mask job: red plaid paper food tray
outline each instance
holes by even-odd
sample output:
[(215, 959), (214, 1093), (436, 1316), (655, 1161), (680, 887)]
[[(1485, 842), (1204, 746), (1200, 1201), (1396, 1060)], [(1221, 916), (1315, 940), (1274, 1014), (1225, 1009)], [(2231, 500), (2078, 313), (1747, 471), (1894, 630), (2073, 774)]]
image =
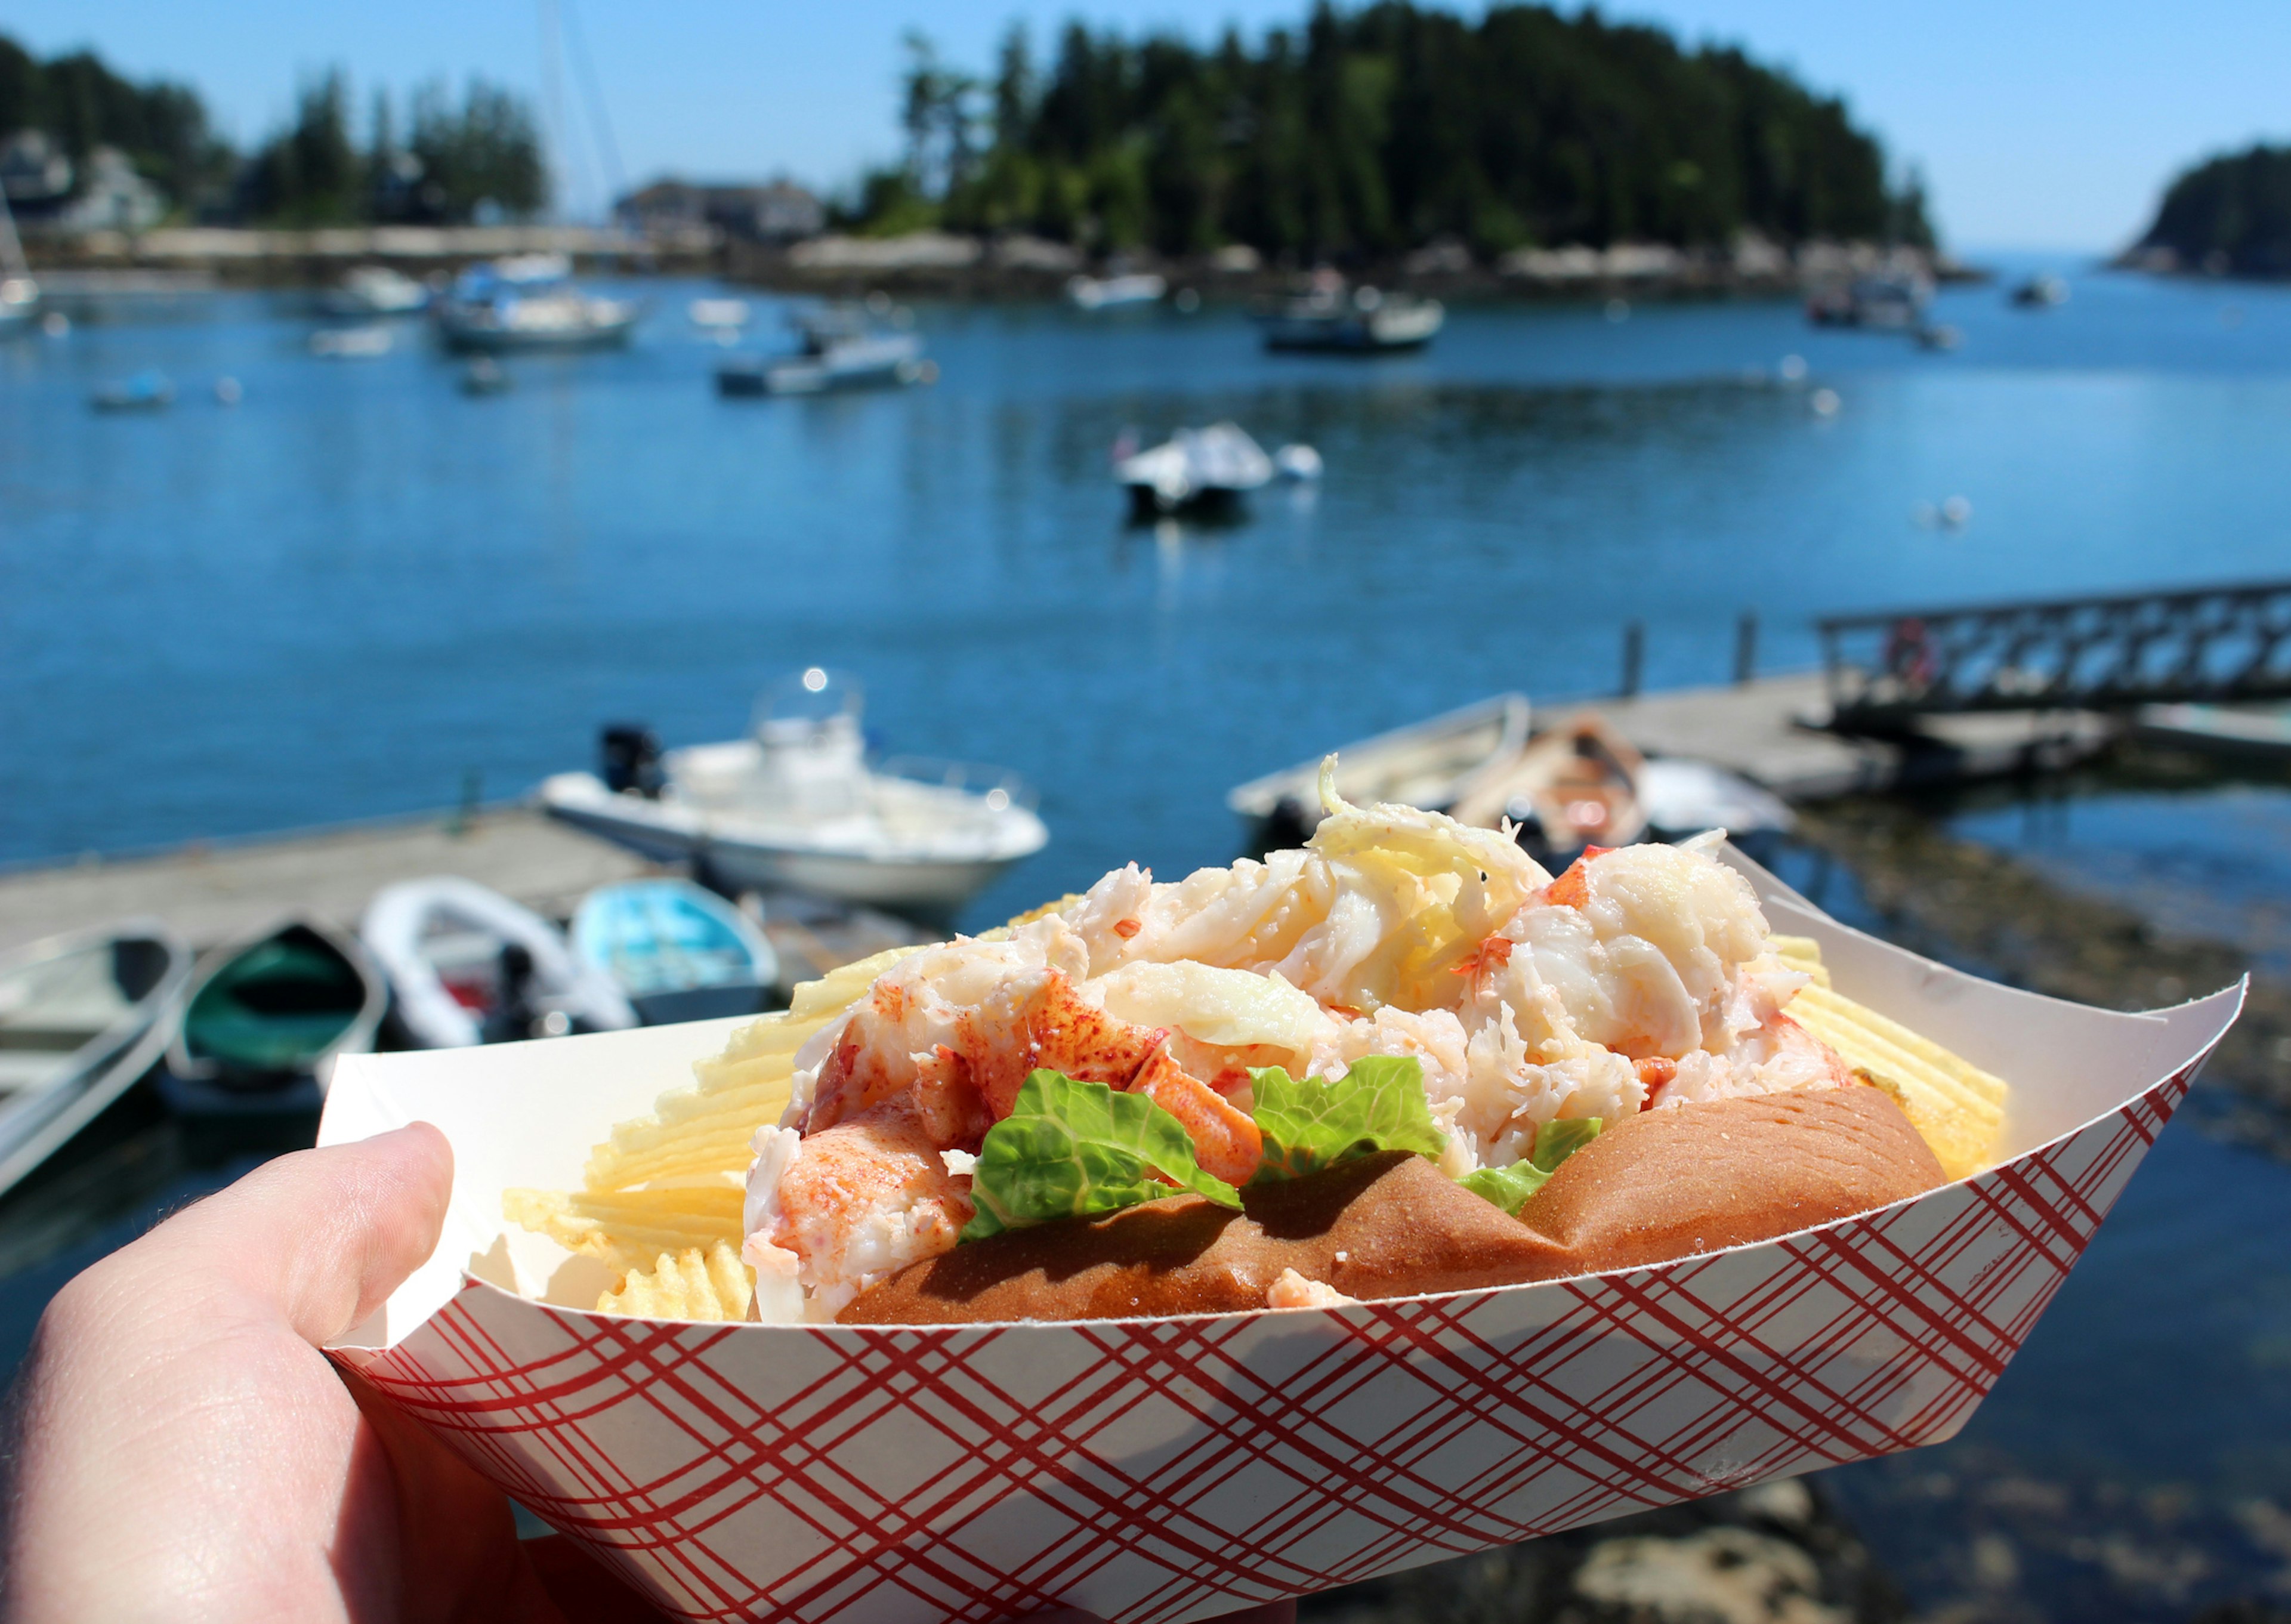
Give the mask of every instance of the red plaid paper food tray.
[(333, 1352), (553, 1527), (585, 1542), (673, 1616), (706, 1620), (989, 1621), (1072, 1604), (1126, 1624), (1177, 1624), (1756, 1482), (1948, 1439), (1995, 1384), (2241, 1006), (2241, 988), (2147, 1016), (2092, 1010), (1977, 981), (1841, 927), (1757, 874), (1774, 929), (1819, 937), (1837, 988), (2012, 1081), (2003, 1164), (1885, 1210), (1774, 1241), (1621, 1274), (1335, 1308), (1132, 1322), (896, 1328), (664, 1324), (530, 1301), (470, 1274), (466, 1265), (500, 1242), (504, 1187), (576, 1187), (589, 1147), (719, 1049), (731, 1021), (493, 1048), (344, 1058), (334, 1080), (319, 1141), (346, 1142), (419, 1118), (444, 1128), (456, 1149), (456, 1193), (439, 1250), (375, 1318)]

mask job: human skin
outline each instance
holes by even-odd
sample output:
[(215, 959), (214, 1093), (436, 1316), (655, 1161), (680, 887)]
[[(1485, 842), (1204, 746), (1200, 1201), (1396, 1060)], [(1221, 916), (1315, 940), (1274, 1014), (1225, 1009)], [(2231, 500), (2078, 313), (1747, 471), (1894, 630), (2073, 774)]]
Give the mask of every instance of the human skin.
[[(445, 1447), (318, 1351), (365, 1318), (435, 1247), (451, 1190), (451, 1153), (438, 1130), (420, 1122), (367, 1141), (280, 1157), (76, 1276), (47, 1307), (11, 1398), (0, 1618), (12, 1621), (162, 1620), (184, 1624), (253, 1620), (611, 1624), (660, 1616), (565, 1539), (518, 1540), (508, 1501)], [(1225, 1624), (1292, 1624), (1293, 1603), (1235, 1613)]]

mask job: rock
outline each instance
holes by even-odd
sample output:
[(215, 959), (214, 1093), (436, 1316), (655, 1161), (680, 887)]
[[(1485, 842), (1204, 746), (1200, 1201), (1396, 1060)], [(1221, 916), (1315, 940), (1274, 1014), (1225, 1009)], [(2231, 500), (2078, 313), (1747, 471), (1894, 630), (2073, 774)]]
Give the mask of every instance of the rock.
[(1739, 1527), (1715, 1527), (1682, 1539), (1647, 1537), (1608, 1540), (1594, 1548), (1574, 1577), (1576, 1593), (1584, 1600), (1615, 1610), (1626, 1619), (1666, 1624), (1852, 1624), (1848, 1612), (1819, 1601), (1820, 1572), (1812, 1557), (1796, 1545)]

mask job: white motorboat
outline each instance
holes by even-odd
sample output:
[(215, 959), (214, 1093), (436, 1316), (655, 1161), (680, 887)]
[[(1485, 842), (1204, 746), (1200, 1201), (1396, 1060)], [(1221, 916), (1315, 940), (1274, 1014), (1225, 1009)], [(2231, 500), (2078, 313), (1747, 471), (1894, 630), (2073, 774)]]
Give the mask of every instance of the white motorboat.
[[(1355, 804), (1394, 803), (1443, 811), (1515, 760), (1530, 737), (1531, 708), (1524, 695), (1506, 693), (1346, 745), (1339, 751), (1335, 787)], [(1317, 787), (1322, 756), (1238, 785), (1228, 793), (1226, 804), (1248, 824), (1250, 842), (1262, 851), (1301, 845), (1317, 826), (1322, 815)]]
[(937, 377), (935, 365), (923, 358), (921, 339), (912, 332), (885, 330), (871, 322), (863, 309), (848, 305), (832, 305), (800, 311), (789, 319), (800, 336), (800, 350), (792, 355), (745, 354), (727, 358), (715, 372), (719, 392), (728, 397), (809, 395), (855, 390), (897, 388), (929, 383)]
[[(539, 798), (551, 815), (658, 861), (687, 862), (721, 890), (795, 890), (941, 922), (1049, 838), (1026, 785), (1009, 773), (915, 758), (868, 761), (861, 727), (864, 702), (858, 684), (814, 667), (765, 691), (751, 737), (668, 752), (656, 764), (615, 760), (611, 784), (588, 772), (557, 774), (542, 784)], [(607, 747), (632, 736), (615, 728)]]
[(641, 311), (637, 302), (591, 295), (570, 282), (571, 263), (563, 253), (536, 253), (511, 257), (471, 267), (459, 277), (435, 311), (440, 335), (449, 350), (463, 352), (574, 351), (626, 344)]
[(1228, 502), (1268, 483), (1274, 476), (1274, 462), (1246, 432), (1232, 422), (1219, 422), (1200, 430), (1180, 429), (1165, 443), (1119, 459), (1114, 465), (1114, 479), (1129, 492), (1135, 511), (1146, 516), (1173, 513), (1186, 508)]
[(0, 1192), (12, 1186), (151, 1069), (165, 1049), (194, 964), (190, 951), (157, 921), (133, 921), (36, 943), (0, 960)]
[(1079, 310), (1091, 312), (1158, 302), (1167, 293), (1166, 278), (1154, 273), (1131, 273), (1099, 278), (1084, 276), (1071, 277), (1065, 287), (1066, 299)]
[(439, 876), (387, 886), (372, 898), (359, 926), (359, 937), (386, 975), (395, 999), (393, 1015), (414, 1046), (440, 1049), (637, 1025), (635, 1011), (607, 974), (580, 962), (556, 926), (505, 896), (466, 879)]
[(1347, 293), (1340, 280), (1323, 277), (1308, 290), (1258, 318), (1267, 350), (1372, 355), (1424, 349), (1444, 326), (1444, 308), (1439, 301), (1363, 286)]
[(318, 302), (322, 312), (331, 316), (351, 318), (416, 315), (429, 309), (432, 292), (427, 285), (388, 266), (363, 265), (350, 269), (338, 285), (321, 293)]

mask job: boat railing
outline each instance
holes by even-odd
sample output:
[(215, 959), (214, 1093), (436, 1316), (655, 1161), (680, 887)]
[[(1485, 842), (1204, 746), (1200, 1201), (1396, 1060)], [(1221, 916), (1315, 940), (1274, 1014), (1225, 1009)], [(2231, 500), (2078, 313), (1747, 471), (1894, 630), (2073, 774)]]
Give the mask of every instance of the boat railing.
[(1034, 787), (1018, 775), (999, 768), (945, 759), (912, 755), (889, 757), (871, 765), (870, 771), (878, 777), (888, 777), (970, 796), (984, 801), (990, 810), (998, 812), (1015, 807), (1032, 812), (1039, 800)]

